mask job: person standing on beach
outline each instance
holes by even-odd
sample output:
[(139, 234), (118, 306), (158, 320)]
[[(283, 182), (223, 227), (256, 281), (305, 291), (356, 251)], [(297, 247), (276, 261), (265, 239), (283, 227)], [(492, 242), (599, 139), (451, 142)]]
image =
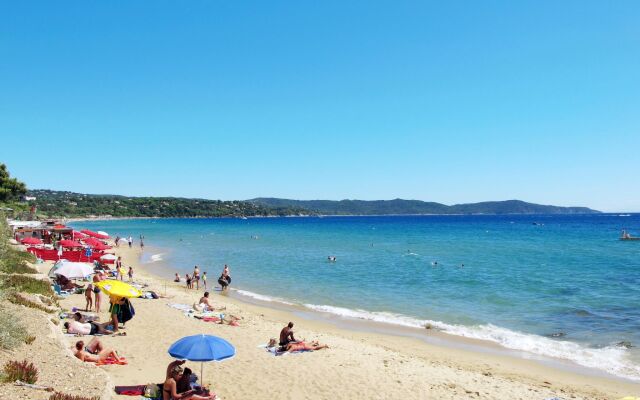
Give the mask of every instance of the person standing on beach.
[(190, 275), (188, 274), (186, 274), (185, 279), (186, 281), (186, 285), (188, 289), (191, 289), (192, 287), (192, 279)]
[(131, 236), (128, 237), (128, 243), (130, 249), (132, 246), (133, 240)]
[(86, 305), (85, 310), (87, 311), (91, 311), (93, 307), (93, 300), (92, 296), (93, 288), (93, 284), (89, 283), (85, 290)]
[(95, 300), (95, 312), (98, 313), (100, 312), (101, 301), (100, 288), (94, 284), (101, 280), (101, 278), (100, 274), (96, 274), (93, 278), (93, 282), (92, 289), (94, 294)]
[(207, 275), (206, 271), (204, 271), (202, 276), (203, 284), (205, 291), (207, 290)]
[(133, 270), (132, 266), (130, 266), (128, 272), (129, 281), (132, 281), (133, 279)]
[(194, 268), (192, 280), (193, 283), (194, 281), (196, 285), (196, 289), (199, 289), (200, 271), (198, 266), (196, 265)]
[(226, 290), (229, 285), (230, 285), (231, 279), (229, 272), (229, 267), (225, 264), (223, 271), (221, 275), (218, 280), (219, 285), (220, 284), (223, 291)]
[(142, 251), (144, 248), (144, 244), (143, 240), (140, 240), (140, 247)]

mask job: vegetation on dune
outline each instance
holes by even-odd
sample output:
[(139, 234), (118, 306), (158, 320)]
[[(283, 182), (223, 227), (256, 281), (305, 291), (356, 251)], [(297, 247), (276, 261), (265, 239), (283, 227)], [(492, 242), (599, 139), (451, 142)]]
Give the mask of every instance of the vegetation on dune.
[(27, 265), (28, 261), (32, 263), (36, 261), (35, 257), (33, 254), (16, 249), (9, 244), (10, 233), (9, 228), (6, 222), (6, 217), (3, 212), (0, 212), (0, 272), (10, 274), (14, 273), (23, 274), (33, 274), (38, 271)]
[(88, 397), (73, 395), (66, 394), (58, 392), (56, 392), (49, 397), (49, 400), (99, 400), (99, 396), (92, 397)]
[(99, 195), (47, 190), (30, 190), (27, 195), (37, 197), (33, 203), (37, 206), (38, 214), (50, 217), (76, 217), (99, 216), (128, 217), (219, 217), (280, 216), (309, 213), (305, 209), (294, 207), (271, 207), (244, 201), (230, 201), (178, 198), (168, 197), (131, 197), (112, 195)]
[(11, 350), (16, 348), (27, 341), (29, 335), (25, 327), (21, 324), (16, 322), (16, 318), (10, 311), (5, 308), (0, 306), (0, 349), (7, 350)]
[(2, 371), (2, 380), (5, 382), (14, 382), (18, 380), (26, 383), (33, 384), (38, 380), (38, 370), (36, 366), (25, 359), (24, 361), (10, 361), (5, 364)]
[(54, 293), (51, 288), (51, 284), (47, 281), (34, 278), (30, 276), (15, 274), (0, 276), (0, 289), (7, 291), (24, 292), (34, 294), (40, 294), (50, 298), (54, 298)]

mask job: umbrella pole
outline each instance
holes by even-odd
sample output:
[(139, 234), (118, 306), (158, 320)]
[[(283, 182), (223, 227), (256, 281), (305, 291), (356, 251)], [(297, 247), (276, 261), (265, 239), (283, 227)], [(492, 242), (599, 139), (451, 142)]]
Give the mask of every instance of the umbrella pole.
[(202, 387), (204, 386), (203, 369), (204, 362), (201, 362), (201, 367), (200, 382), (200, 386)]

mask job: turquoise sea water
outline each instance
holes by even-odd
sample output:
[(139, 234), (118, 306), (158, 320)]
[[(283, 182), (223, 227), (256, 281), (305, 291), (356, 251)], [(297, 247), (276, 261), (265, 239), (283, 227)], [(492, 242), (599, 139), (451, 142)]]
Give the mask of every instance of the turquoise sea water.
[[(623, 227), (640, 236), (640, 214), (627, 216), (611, 215), (550, 216), (418, 216), (230, 219), (171, 219), (95, 221), (79, 222), (74, 225), (122, 236), (145, 236), (145, 244), (155, 250), (146, 252), (146, 261), (161, 260), (183, 275), (197, 265), (208, 272), (209, 282), (215, 283), (225, 263), (230, 266), (233, 279), (232, 286), (243, 294), (266, 300), (294, 303), (319, 311), (395, 324), (420, 327), (429, 323), (451, 334), (494, 341), (508, 348), (569, 360), (623, 377), (640, 380), (640, 366), (636, 349), (618, 345), (621, 341), (640, 346), (640, 243), (617, 240)], [(336, 256), (337, 262), (327, 261), (329, 255)]]

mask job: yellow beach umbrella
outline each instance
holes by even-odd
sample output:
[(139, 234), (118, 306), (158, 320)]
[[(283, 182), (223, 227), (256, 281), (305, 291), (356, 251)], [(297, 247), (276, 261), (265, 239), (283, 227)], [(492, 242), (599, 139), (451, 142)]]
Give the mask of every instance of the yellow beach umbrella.
[(131, 298), (138, 297), (142, 296), (142, 292), (136, 288), (124, 282), (116, 280), (105, 280), (94, 283), (95, 286), (97, 286), (110, 296)]

